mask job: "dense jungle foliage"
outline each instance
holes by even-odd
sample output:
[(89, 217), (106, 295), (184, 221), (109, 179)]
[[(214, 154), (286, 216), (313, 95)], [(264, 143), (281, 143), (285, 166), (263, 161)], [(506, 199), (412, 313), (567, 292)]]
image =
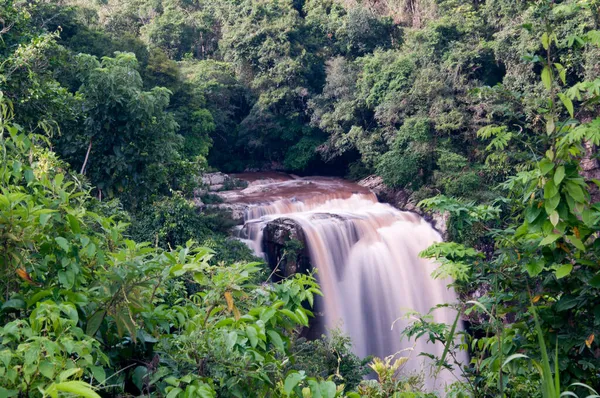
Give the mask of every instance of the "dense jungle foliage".
[[(600, 214), (597, 148), (600, 144), (600, 3), (596, 0), (486, 0), (0, 0), (0, 288), (0, 397), (74, 396), (259, 397), (527, 397), (596, 396), (600, 385), (600, 347), (595, 339), (600, 324)], [(452, 276), (461, 300), (456, 323), (468, 318), (468, 332), (456, 333), (456, 325), (433, 324), (430, 314), (418, 314), (405, 336), (442, 342), (446, 347), (442, 358), (431, 358), (433, 368), (453, 371), (458, 381), (436, 395), (422, 391), (422, 380), (401, 373), (407, 358), (356, 358), (350, 340), (337, 333), (312, 342), (300, 337), (319, 289), (314, 277), (304, 274), (272, 284), (264, 267), (241, 242), (229, 238), (232, 221), (226, 211), (198, 207), (199, 200), (208, 203), (199, 175), (208, 171), (281, 170), (306, 174), (333, 174), (355, 179), (377, 174), (391, 188), (405, 191), (426, 210), (449, 213), (449, 242), (436, 244), (422, 254), (440, 262), (434, 277)], [(452, 363), (458, 349), (470, 352), (470, 363)]]

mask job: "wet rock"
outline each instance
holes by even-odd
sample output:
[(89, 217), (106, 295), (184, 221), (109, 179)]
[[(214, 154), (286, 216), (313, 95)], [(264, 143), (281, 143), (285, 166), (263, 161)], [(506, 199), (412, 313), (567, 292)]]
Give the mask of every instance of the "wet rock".
[(216, 172), (214, 173), (207, 173), (202, 176), (202, 183), (210, 188), (209, 190), (215, 191), (219, 189), (210, 189), (213, 187), (222, 187), (225, 182), (229, 177), (229, 176), (221, 172)]
[(449, 214), (436, 212), (426, 212), (417, 206), (416, 202), (412, 196), (412, 191), (404, 189), (395, 189), (388, 186), (384, 183), (381, 176), (371, 175), (357, 182), (357, 184), (371, 190), (377, 197), (380, 202), (389, 204), (394, 207), (400, 210), (413, 212), (418, 214), (430, 223), (442, 236), (445, 241), (447, 238), (447, 234)]
[(198, 196), (194, 196), (194, 198), (192, 200), (195, 206), (201, 208), (205, 206), (202, 200)]
[(300, 225), (294, 220), (287, 218), (279, 218), (267, 223), (264, 230), (263, 243), (271, 270), (277, 269), (273, 278), (276, 281), (292, 275), (296, 273), (306, 273), (311, 270), (310, 259), (307, 248), (306, 239), (305, 235)]
[(203, 187), (199, 189), (205, 192), (213, 192), (231, 190), (242, 189), (247, 186), (247, 182), (224, 173), (220, 172), (213, 173), (207, 173), (202, 176), (202, 183)]
[(231, 212), (231, 217), (236, 224), (241, 225), (244, 223), (245, 214), (249, 207), (249, 204), (239, 203), (220, 203), (222, 204), (210, 205), (208, 207), (215, 207), (226, 210)]
[(392, 205), (400, 209), (405, 209), (409, 199), (410, 195), (406, 190), (396, 190), (386, 185), (383, 181), (382, 177), (374, 175), (371, 175), (359, 181), (358, 185), (368, 188), (375, 194), (380, 202), (387, 203)]

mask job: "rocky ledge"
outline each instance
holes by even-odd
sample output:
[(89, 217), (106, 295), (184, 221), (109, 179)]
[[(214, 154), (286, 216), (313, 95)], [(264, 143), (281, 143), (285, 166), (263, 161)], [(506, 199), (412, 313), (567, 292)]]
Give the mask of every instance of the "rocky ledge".
[(431, 223), (434, 228), (442, 235), (444, 239), (447, 239), (447, 230), (449, 218), (449, 214), (437, 212), (426, 212), (419, 208), (410, 191), (402, 189), (395, 189), (390, 187), (385, 184), (380, 176), (372, 175), (358, 181), (358, 185), (365, 187), (375, 194), (380, 202), (388, 204), (400, 210), (413, 212), (418, 214), (426, 220)]

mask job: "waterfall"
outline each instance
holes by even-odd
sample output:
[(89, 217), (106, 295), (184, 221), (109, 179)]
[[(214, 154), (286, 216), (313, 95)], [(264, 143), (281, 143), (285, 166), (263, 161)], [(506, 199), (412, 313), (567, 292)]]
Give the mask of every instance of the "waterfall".
[[(323, 178), (298, 178), (284, 181), (270, 181), (265, 184), (255, 183), (228, 199), (249, 204), (241, 235), (257, 255), (263, 256), (264, 225), (282, 216), (292, 220), (301, 227), (311, 262), (324, 295), (321, 308), (327, 329), (338, 327), (351, 337), (354, 351), (360, 357), (371, 355), (383, 358), (408, 348), (414, 348), (412, 353), (404, 352), (399, 355), (411, 357), (406, 370), (425, 373), (427, 388), (440, 391), (445, 383), (454, 381), (450, 374), (442, 373), (435, 381), (429, 374), (430, 368), (418, 354), (424, 351), (441, 357), (444, 347), (440, 344), (426, 343), (426, 336), (414, 342), (401, 337), (401, 333), (410, 321), (403, 316), (409, 311), (426, 313), (435, 305), (456, 302), (457, 298), (453, 290), (448, 288), (449, 280), (435, 280), (430, 276), (436, 266), (433, 262), (420, 258), (418, 254), (432, 244), (441, 240), (439, 233), (427, 222), (414, 213), (400, 211), (386, 204), (379, 203), (375, 195), (364, 188), (343, 180)], [(433, 312), (435, 321), (452, 325), (457, 313), (449, 308), (441, 308)]]

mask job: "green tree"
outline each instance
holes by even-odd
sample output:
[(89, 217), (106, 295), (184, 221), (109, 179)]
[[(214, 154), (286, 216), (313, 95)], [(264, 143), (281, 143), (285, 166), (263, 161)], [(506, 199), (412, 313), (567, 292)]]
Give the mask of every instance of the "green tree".
[(165, 88), (156, 87), (149, 91), (143, 91), (142, 79), (137, 69), (138, 65), (134, 55), (130, 53), (120, 53), (114, 58), (105, 57), (100, 61), (90, 55), (80, 55), (77, 60), (79, 65), (82, 85), (78, 92), (83, 97), (86, 115), (84, 136), (63, 135), (60, 145), (64, 152), (75, 166), (81, 165), (81, 172), (89, 176), (96, 185), (100, 195), (112, 196), (125, 191), (127, 202), (134, 204), (149, 198), (152, 193), (163, 191), (167, 188), (167, 171), (170, 164), (179, 160), (179, 155), (177, 151), (181, 144), (181, 138), (176, 133), (177, 125), (172, 115), (166, 112), (169, 102), (170, 92)]

